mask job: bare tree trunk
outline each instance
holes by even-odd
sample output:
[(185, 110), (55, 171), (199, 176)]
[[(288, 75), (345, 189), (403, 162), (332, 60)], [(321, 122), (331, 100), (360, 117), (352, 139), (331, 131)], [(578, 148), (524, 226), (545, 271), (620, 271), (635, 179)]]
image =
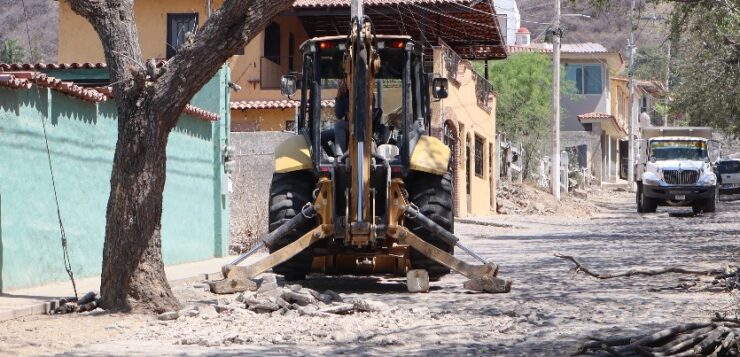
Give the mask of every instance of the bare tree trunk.
[(169, 134), (176, 124), (184, 108), (192, 98), (218, 71), (226, 60), (242, 48), (263, 29), (274, 16), (292, 4), (292, 0), (226, 0), (221, 8), (213, 14), (193, 38), (179, 49), (177, 54), (158, 69), (152, 59), (144, 65), (134, 18), (133, 0), (68, 0), (73, 10), (91, 23), (101, 39), (118, 108), (118, 135), (111, 177), (111, 188), (106, 215), (106, 225), (101, 282), (102, 308), (123, 311), (151, 311), (160, 312), (177, 309), (179, 305), (170, 288), (164, 270), (161, 249), (161, 229), (162, 199), (166, 176), (166, 147)]

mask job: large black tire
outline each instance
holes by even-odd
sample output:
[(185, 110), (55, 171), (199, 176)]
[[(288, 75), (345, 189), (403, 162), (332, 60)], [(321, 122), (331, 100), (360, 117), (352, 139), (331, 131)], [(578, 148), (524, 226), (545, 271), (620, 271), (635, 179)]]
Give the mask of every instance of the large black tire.
[(654, 213), (657, 211), (658, 203), (657, 199), (651, 198), (646, 196), (643, 188), (642, 183), (638, 183), (638, 194), (637, 198), (638, 212), (641, 213)]
[[(420, 172), (411, 172), (406, 183), (410, 201), (418, 207), (420, 212), (448, 231), (454, 233), (453, 201), (451, 175), (449, 173), (443, 176)], [(436, 280), (445, 275), (450, 273), (450, 269), (438, 263), (413, 249), (410, 254), (412, 269), (426, 269), (431, 279)], [(449, 253), (454, 253), (454, 246), (433, 235), (427, 230), (407, 219), (406, 225), (409, 230), (427, 242)]]
[(637, 183), (636, 200), (637, 212), (640, 213), (644, 213), (643, 206), (642, 195), (643, 197), (643, 190), (642, 183), (638, 181)]
[[(297, 171), (286, 173), (275, 173), (270, 186), (269, 207), (269, 232), (273, 231), (297, 215), (301, 213), (302, 206), (311, 201), (313, 191), (315, 187), (315, 179), (311, 171)], [(273, 268), (273, 272), (282, 275), (289, 281), (303, 280), (310, 271), (313, 258), (310, 249), (306, 249), (289, 260)], [(311, 220), (305, 224), (299, 226), (290, 233), (274, 242), (268, 247), (270, 254), (293, 242), (315, 227), (315, 220)]]
[(692, 210), (694, 214), (699, 214), (703, 212), (706, 213), (716, 213), (716, 208), (717, 202), (719, 198), (717, 189), (715, 189), (714, 196), (711, 198), (701, 200), (697, 202), (692, 205)]

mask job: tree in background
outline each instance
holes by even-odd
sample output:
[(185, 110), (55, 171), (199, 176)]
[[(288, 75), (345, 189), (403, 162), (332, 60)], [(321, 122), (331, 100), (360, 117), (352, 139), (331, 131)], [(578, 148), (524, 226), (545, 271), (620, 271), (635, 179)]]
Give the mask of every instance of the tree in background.
[(90, 23), (102, 42), (118, 111), (118, 135), (112, 167), (110, 196), (108, 200), (101, 280), (102, 308), (123, 311), (162, 311), (178, 310), (179, 304), (172, 292), (165, 275), (161, 249), (161, 221), (163, 192), (166, 176), (166, 147), (169, 135), (190, 100), (219, 70), (229, 58), (245, 48), (246, 44), (265, 28), (271, 19), (292, 4), (292, 0), (226, 0), (195, 34), (188, 35), (189, 39), (178, 49), (176, 55), (159, 67), (154, 59), (145, 61), (141, 50), (138, 32), (134, 18), (134, 0), (69, 0), (72, 10)]
[(24, 61), (25, 56), (25, 52), (22, 47), (18, 45), (18, 41), (14, 39), (7, 39), (9, 40), (0, 41), (0, 63), (19, 63)]
[(671, 19), (672, 32), (676, 39), (676, 55), (674, 63), (676, 82), (671, 89), (671, 100), (670, 110), (674, 116), (682, 116), (692, 125), (706, 125), (721, 129), (730, 134), (740, 137), (740, 4), (736, 1), (704, 1), (676, 3)]
[[(665, 81), (667, 73), (667, 52), (659, 46), (650, 46), (638, 47), (635, 59), (635, 75), (636, 79), (649, 80)], [(629, 69), (625, 69), (626, 72)]]
[[(546, 147), (551, 142), (552, 98), (552, 61), (550, 57), (544, 54), (536, 53), (520, 53), (511, 55), (507, 60), (494, 62), (489, 68), (489, 77), (497, 93), (496, 117), (497, 121), (497, 131), (506, 133), (508, 137), (523, 144), (525, 150), (524, 165), (524, 177), (529, 178), (537, 166), (532, 164), (538, 161), (547, 152)], [(572, 92), (573, 85), (563, 78), (561, 88), (562, 93)]]

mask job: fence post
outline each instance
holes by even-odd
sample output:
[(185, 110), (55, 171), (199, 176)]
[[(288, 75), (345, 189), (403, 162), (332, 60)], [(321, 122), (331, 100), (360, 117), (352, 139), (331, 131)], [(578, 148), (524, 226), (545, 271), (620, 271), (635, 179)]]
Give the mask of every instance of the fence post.
[(567, 193), (569, 189), (569, 182), (568, 178), (569, 168), (569, 159), (567, 151), (561, 151), (560, 157), (561, 167), (560, 166), (561, 174), (561, 186), (565, 193)]

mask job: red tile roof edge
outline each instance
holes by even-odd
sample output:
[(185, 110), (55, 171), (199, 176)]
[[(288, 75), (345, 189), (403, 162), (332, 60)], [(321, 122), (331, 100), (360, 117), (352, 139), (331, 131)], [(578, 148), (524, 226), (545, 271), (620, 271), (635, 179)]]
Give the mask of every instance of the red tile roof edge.
[[(467, 3), (472, 1), (470, 0), (365, 0), (365, 6), (384, 6), (401, 4), (405, 3), (426, 4)], [(347, 0), (295, 0), (293, 6), (295, 8), (314, 8), (337, 7), (350, 7), (351, 1)]]
[[(189, 104), (184, 108), (183, 113), (205, 121), (214, 122), (220, 120), (221, 118), (218, 114), (203, 109), (193, 105)], [(93, 89), (109, 98), (113, 98), (114, 96), (112, 87), (109, 86), (105, 87), (97, 87)]]
[(34, 84), (39, 87), (51, 89), (76, 98), (80, 99), (84, 101), (97, 103), (106, 101), (108, 98), (94, 89), (90, 89), (78, 86), (71, 82), (66, 82), (39, 72), (19, 71), (21, 72), (0, 72), (0, 87), (15, 89), (30, 89)]
[(30, 89), (33, 84), (27, 79), (17, 77), (11, 74), (6, 74), (0, 73), (0, 88), (17, 89)]
[(626, 123), (617, 119), (614, 115), (611, 115), (606, 113), (594, 112), (589, 113), (585, 113), (577, 116), (578, 120), (581, 121), (585, 119), (612, 120), (615, 125), (622, 133), (627, 134), (628, 132), (626, 127)]
[[(241, 101), (231, 101), (230, 106), (231, 110), (247, 110), (270, 109), (286, 109), (298, 107), (300, 101), (294, 100), (245, 100)], [(322, 108), (332, 108), (336, 105), (334, 100), (322, 100), (321, 105)]]
[(94, 63), (86, 62), (82, 63), (78, 63), (50, 63), (49, 64), (43, 63), (0, 63), (0, 71), (17, 71), (40, 70), (54, 70), (77, 69), (103, 69), (107, 68), (107, 64), (102, 62)]
[(187, 114), (202, 120), (207, 121), (214, 122), (220, 120), (220, 116), (217, 114), (192, 105), (188, 104), (183, 111), (184, 114)]

